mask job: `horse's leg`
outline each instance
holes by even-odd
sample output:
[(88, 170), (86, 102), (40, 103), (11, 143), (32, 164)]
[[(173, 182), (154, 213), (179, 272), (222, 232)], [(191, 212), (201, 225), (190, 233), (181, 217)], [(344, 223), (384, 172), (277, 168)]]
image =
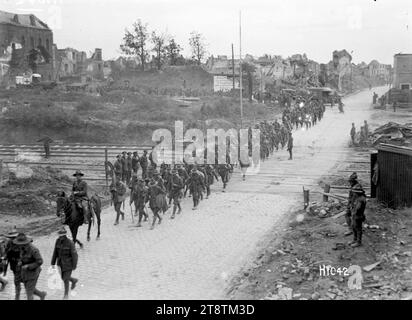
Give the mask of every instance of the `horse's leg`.
[(75, 225), (77, 226), (73, 226), (73, 228), (71, 230), (73, 238), (73, 242), (76, 244), (77, 243), (79, 244), (80, 248), (83, 248), (83, 244), (77, 239), (77, 236), (79, 225)]
[(101, 218), (100, 214), (102, 213), (99, 212), (97, 213), (96, 214), (97, 224), (98, 230), (97, 239), (101, 238), (100, 237), (100, 232)]
[(93, 219), (89, 218), (88, 221), (89, 219), (87, 234), (87, 241), (90, 241), (90, 237), (91, 223), (92, 225), (91, 220)]

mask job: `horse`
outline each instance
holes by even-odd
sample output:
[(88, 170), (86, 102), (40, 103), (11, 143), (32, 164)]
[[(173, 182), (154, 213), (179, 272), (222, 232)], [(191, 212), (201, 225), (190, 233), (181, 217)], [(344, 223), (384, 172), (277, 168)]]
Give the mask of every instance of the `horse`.
[[(57, 200), (56, 215), (60, 218), (63, 211), (65, 219), (63, 223), (68, 225), (72, 235), (73, 242), (79, 244), (82, 249), (83, 245), (77, 238), (78, 229), (84, 222), (84, 217), (77, 206), (73, 201), (71, 197), (67, 197), (64, 191), (60, 191), (57, 195)], [(101, 203), (100, 199), (97, 195), (93, 195), (90, 200), (89, 206), (91, 214), (88, 218), (88, 224), (89, 224), (87, 236), (87, 241), (90, 241), (90, 231), (91, 225), (93, 221), (93, 216), (96, 216), (98, 228), (98, 232), (97, 239), (101, 238), (100, 237), (100, 228), (101, 220), (100, 216), (101, 212)]]

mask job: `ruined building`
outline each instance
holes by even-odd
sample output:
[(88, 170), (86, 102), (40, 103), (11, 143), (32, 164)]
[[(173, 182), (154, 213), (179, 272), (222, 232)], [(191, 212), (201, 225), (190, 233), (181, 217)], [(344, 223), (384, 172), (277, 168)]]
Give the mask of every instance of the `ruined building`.
[(7, 78), (12, 79), (13, 76), (29, 72), (41, 74), (43, 80), (53, 80), (53, 32), (45, 23), (32, 14), (16, 14), (3, 11), (0, 11), (0, 82)]

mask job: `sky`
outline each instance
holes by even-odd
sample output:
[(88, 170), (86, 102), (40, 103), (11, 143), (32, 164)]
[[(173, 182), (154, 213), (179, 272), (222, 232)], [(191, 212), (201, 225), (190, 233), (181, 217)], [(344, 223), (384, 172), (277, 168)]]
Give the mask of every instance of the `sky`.
[(96, 48), (103, 48), (103, 59), (112, 59), (121, 55), (120, 46), (126, 28), (130, 28), (135, 21), (139, 19), (148, 24), (148, 29), (171, 34), (184, 49), (183, 56), (190, 56), (189, 37), (192, 31), (200, 32), (204, 36), (209, 55), (231, 55), (231, 44), (233, 43), (236, 57), (240, 56), (240, 44), (239, 19), (241, 15), (242, 37), (242, 56), (247, 53), (257, 56), (265, 54), (288, 56), (298, 53), (306, 53), (309, 58), (321, 63), (326, 63), (331, 60), (333, 51), (344, 49), (352, 53), (354, 63), (369, 62), (374, 59), (382, 63), (393, 64), (393, 55), (397, 53), (412, 53), (412, 0), (235, 0), (44, 0), (0, 0), (0, 10), (18, 13), (33, 13), (53, 29), (54, 41), (59, 48), (71, 47), (89, 53)]

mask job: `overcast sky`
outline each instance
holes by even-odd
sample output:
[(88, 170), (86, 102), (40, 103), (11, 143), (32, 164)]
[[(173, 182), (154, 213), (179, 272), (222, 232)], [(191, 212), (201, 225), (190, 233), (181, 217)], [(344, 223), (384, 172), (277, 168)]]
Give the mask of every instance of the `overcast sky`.
[(55, 42), (59, 48), (70, 47), (89, 52), (102, 47), (104, 59), (110, 59), (121, 55), (119, 49), (125, 29), (139, 18), (149, 26), (149, 30), (165, 31), (174, 36), (184, 49), (183, 55), (189, 56), (188, 39), (191, 31), (195, 30), (203, 34), (208, 45), (208, 54), (219, 55), (231, 55), (231, 43), (235, 45), (235, 55), (239, 57), (239, 11), (242, 11), (242, 54), (261, 55), (265, 53), (280, 55), (286, 57), (295, 53), (306, 53), (308, 57), (324, 64), (331, 60), (332, 50), (345, 48), (349, 52), (353, 51), (353, 60), (356, 64), (362, 61), (369, 62), (374, 58), (383, 63), (393, 63), (393, 55), (400, 52), (412, 54), (412, 0), (229, 0), (0, 0), (0, 10), (18, 13), (33, 13), (53, 28)]

